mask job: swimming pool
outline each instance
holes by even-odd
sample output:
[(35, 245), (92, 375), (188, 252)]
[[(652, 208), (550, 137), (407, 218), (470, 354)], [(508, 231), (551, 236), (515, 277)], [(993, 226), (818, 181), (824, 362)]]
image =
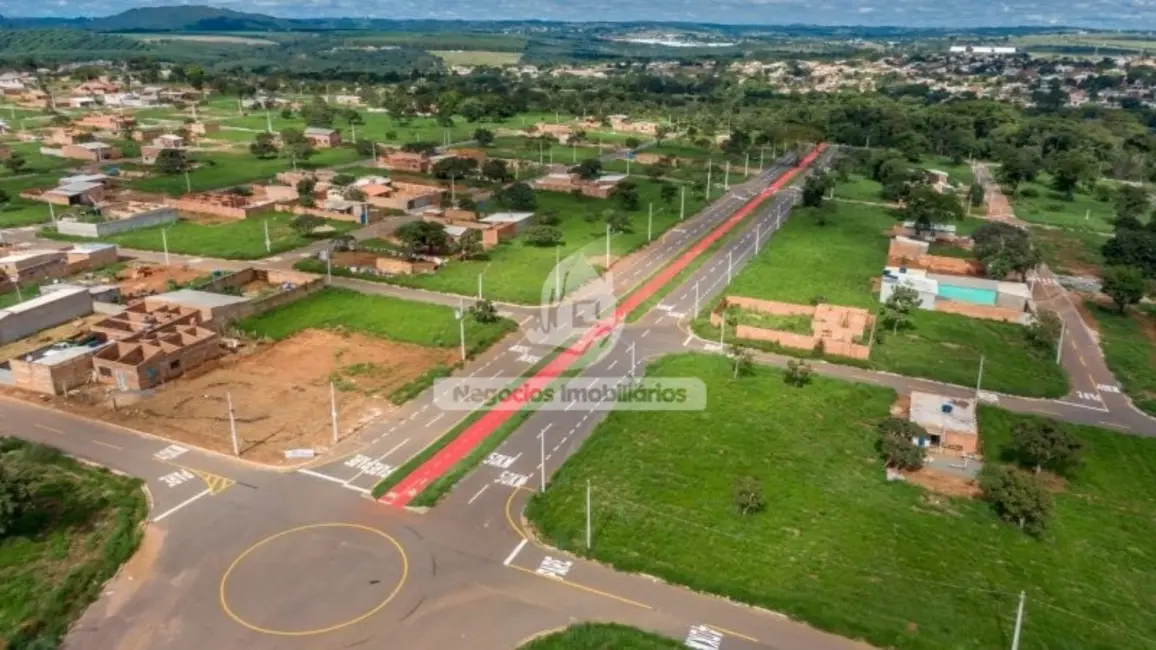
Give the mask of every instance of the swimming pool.
[(937, 296), (941, 298), (962, 302), (983, 305), (996, 305), (997, 301), (997, 293), (995, 290), (946, 284), (942, 283), (938, 284)]

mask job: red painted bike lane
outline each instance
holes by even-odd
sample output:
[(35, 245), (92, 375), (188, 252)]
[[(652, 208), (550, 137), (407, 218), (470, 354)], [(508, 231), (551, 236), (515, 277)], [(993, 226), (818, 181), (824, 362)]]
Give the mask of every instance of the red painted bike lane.
[(612, 318), (589, 329), (574, 343), (521, 385), (511, 396), (494, 406), (445, 447), (424, 463), (380, 498), (379, 502), (396, 507), (404, 507), (427, 487), (469, 454), (498, 428), (524, 406), (534, 393), (546, 387), (568, 369), (588, 350), (589, 346), (611, 332), (624, 317), (648, 300), (705, 251), (794, 178), (812, 164), (828, 145), (821, 144), (802, 159), (799, 164), (786, 172), (754, 198), (630, 295), (618, 305)]

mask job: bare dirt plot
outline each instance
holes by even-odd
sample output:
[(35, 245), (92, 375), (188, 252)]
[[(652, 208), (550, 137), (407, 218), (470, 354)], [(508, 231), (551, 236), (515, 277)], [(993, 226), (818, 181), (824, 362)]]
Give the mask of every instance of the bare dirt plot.
[(177, 284), (184, 284), (196, 279), (205, 275), (205, 271), (196, 269), (186, 266), (170, 266), (143, 264), (135, 264), (123, 270), (117, 274), (117, 283), (120, 288), (122, 296), (126, 298), (146, 296), (164, 292), (168, 290), (170, 280)]
[(179, 441), (225, 453), (232, 454), (226, 394), (232, 397), (242, 458), (274, 465), (286, 463), (285, 450), (310, 448), (320, 453), (331, 444), (330, 403), (330, 380), (337, 384), (338, 420), (342, 438), (349, 435), (367, 423), (395, 409), (387, 395), (432, 368), (456, 361), (456, 351), (387, 341), (358, 334), (345, 335), (319, 330), (306, 330), (275, 344), (257, 344), (255, 352), (226, 361), (219, 367), (198, 376), (179, 379), (126, 406), (122, 397), (117, 410), (93, 388), (87, 395), (94, 404), (85, 405), (71, 399), (65, 408)]

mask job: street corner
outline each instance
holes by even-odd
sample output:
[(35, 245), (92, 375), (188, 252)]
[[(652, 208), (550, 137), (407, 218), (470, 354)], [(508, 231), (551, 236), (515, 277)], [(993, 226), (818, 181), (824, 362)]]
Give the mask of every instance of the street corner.
[(219, 494), (236, 484), (236, 480), (185, 464), (185, 455), (189, 450), (181, 445), (171, 444), (152, 454), (157, 466), (152, 475), (148, 477), (148, 482), (154, 502), (154, 510), (157, 514), (151, 518), (155, 524), (166, 519), (203, 498)]
[(237, 556), (222, 574), (219, 587), (220, 607), (233, 622), (255, 633), (285, 637), (305, 637), (335, 632), (363, 623), (386, 609), (401, 593), (410, 575), (409, 559), (401, 543), (391, 535), (371, 526), (353, 523), (333, 522), (307, 525), (281, 531), (259, 540)]

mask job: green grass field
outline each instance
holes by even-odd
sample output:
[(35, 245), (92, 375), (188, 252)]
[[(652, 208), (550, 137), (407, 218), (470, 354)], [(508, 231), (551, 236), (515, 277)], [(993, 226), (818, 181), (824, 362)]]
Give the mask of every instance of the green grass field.
[[(1064, 424), (1087, 443), (1086, 464), (1056, 497), (1055, 519), (1042, 541), (998, 522), (986, 503), (933, 495), (906, 483), (888, 483), (874, 448), (876, 423), (885, 418), (895, 395), (891, 390), (821, 378), (801, 389), (786, 386), (779, 371), (760, 367), (754, 376), (733, 380), (729, 359), (681, 354), (656, 361), (647, 373), (655, 377), (699, 377), (707, 384), (707, 412), (613, 412), (556, 475), (544, 494), (534, 496), (526, 513), (548, 543), (614, 566), (780, 611), (818, 627), (882, 647), (905, 649), (983, 649), (1009, 646), (1019, 591), (1028, 592), (1023, 647), (1074, 650), (1147, 647), (1141, 640), (1156, 638), (1151, 540), (1156, 531), (1156, 500), (1151, 495), (1151, 465), (1156, 462), (1156, 441)], [(986, 407), (979, 414), (986, 457), (995, 458), (1019, 416)], [(767, 502), (766, 511), (742, 517), (734, 504), (735, 482), (747, 476), (759, 481)], [(593, 549), (584, 551), (585, 495), (587, 480), (593, 485)]]
[[(539, 304), (550, 299), (550, 275), (555, 265), (556, 256), (564, 261), (568, 256), (579, 254), (588, 258), (593, 265), (604, 265), (605, 239), (605, 221), (600, 218), (588, 223), (585, 216), (598, 214), (617, 205), (614, 201), (550, 192), (537, 192), (538, 210), (553, 209), (561, 219), (559, 226), (564, 236), (564, 243), (556, 253), (554, 247), (539, 247), (526, 244), (520, 238), (501, 244), (490, 251), (490, 261), (451, 261), (434, 274), (411, 276), (367, 276), (367, 279), (444, 292), (477, 296), (478, 274), (483, 273), (483, 294), (487, 299), (526, 304)], [(660, 199), (658, 183), (638, 178), (641, 207), (630, 214), (634, 232), (613, 234), (611, 238), (611, 254), (616, 257), (633, 251), (647, 244), (647, 203), (654, 203), (653, 234), (654, 239), (679, 222), (679, 202), (668, 205)], [(687, 194), (686, 215), (690, 217), (703, 207), (703, 200)]]
[[(291, 226), (292, 214), (270, 212), (266, 215), (256, 215), (246, 219), (208, 225), (182, 219), (167, 227), (152, 227), (107, 237), (101, 240), (129, 249), (163, 251), (165, 240), (161, 230), (167, 231), (167, 245), (170, 253), (239, 260), (259, 259), (308, 245), (315, 239), (301, 235)], [(43, 236), (68, 241), (93, 241), (88, 238), (80, 238), (58, 235), (49, 227), (42, 230)], [(337, 234), (358, 227), (350, 222), (327, 221)], [(268, 223), (270, 250), (265, 245), (264, 223)]]
[[(452, 348), (459, 346), (459, 326), (453, 308), (433, 304), (408, 301), (387, 296), (365, 294), (341, 288), (327, 288), (301, 300), (240, 322), (238, 328), (255, 336), (280, 340), (308, 328), (352, 330), (396, 341), (433, 347)], [(467, 316), (465, 331), (468, 354), (477, 354), (517, 327), (512, 321), (501, 319), (495, 323), (483, 324)]]
[(1096, 322), (1096, 327), (1100, 333), (1100, 344), (1108, 366), (1120, 384), (1120, 388), (1131, 398), (1136, 407), (1152, 415), (1156, 415), (1156, 375), (1152, 371), (1156, 361), (1156, 343), (1151, 336), (1156, 330), (1156, 310), (1151, 306), (1132, 307), (1127, 314), (1121, 315), (1115, 309), (1084, 301)]
[(1077, 192), (1071, 201), (1065, 199), (1062, 194), (1051, 188), (1049, 179), (1046, 173), (1041, 173), (1035, 182), (1021, 184), (1015, 194), (1005, 189), (1008, 198), (1017, 217), (1030, 223), (1066, 227), (1066, 228), (1109, 232), (1113, 231), (1114, 209), (1112, 202), (1102, 202), (1085, 193)]
[(565, 145), (556, 143), (549, 145), (524, 137), (505, 136), (495, 139), (491, 146), (486, 148), (487, 153), (490, 157), (536, 161), (540, 161), (544, 164), (560, 164), (573, 165), (589, 158), (599, 157), (600, 152), (597, 148), (588, 146), (575, 145)]
[(952, 183), (960, 184), (966, 187), (970, 186), (974, 181), (974, 175), (968, 162), (964, 161), (959, 163), (952, 162), (950, 158), (943, 156), (929, 156), (920, 161), (916, 166), (926, 169), (935, 169), (941, 171), (947, 172)]
[(540, 637), (520, 646), (518, 650), (677, 650), (685, 647), (681, 642), (626, 626), (609, 623), (585, 623), (571, 626), (562, 631)]
[[(837, 202), (836, 211), (826, 226), (819, 225), (812, 210), (798, 209), (764, 249), (733, 279), (728, 294), (767, 299), (807, 305), (819, 297), (830, 303), (876, 310), (878, 301), (871, 284), (886, 262), (888, 240), (882, 232), (896, 221), (892, 212), (879, 207)], [(883, 332), (872, 349), (870, 364), (877, 369), (969, 386), (976, 384), (981, 356), (984, 360), (984, 389), (1029, 396), (1056, 397), (1066, 393), (1068, 380), (1049, 352), (1027, 346), (1023, 326), (955, 315), (918, 310), (912, 314), (913, 328), (894, 334)], [(712, 340), (718, 339), (719, 330), (709, 324), (706, 309), (693, 324), (696, 332)], [(802, 355), (809, 352), (775, 347), (774, 351)]]
[(14, 650), (58, 647), (61, 639), (90, 603), (98, 597), (104, 584), (135, 551), (141, 534), (139, 525), (147, 515), (147, 501), (139, 480), (120, 476), (67, 458), (54, 449), (0, 436), (0, 460), (8, 470), (32, 478), (33, 509), (18, 520), (11, 533), (0, 538), (0, 646)]
[[(272, 178), (278, 173), (292, 168), (292, 161), (286, 157), (262, 160), (248, 154), (197, 154), (192, 158), (200, 165), (189, 173), (189, 181), (194, 192), (228, 187)], [(185, 174), (159, 175), (128, 181), (125, 185), (138, 190), (164, 193), (174, 196), (187, 193)], [(353, 148), (341, 147), (320, 150), (307, 161), (297, 161), (300, 168), (315, 168), (357, 161), (360, 157)]]
[(1046, 263), (1056, 274), (1077, 275), (1099, 275), (1104, 264), (1102, 248), (1111, 238), (1105, 233), (1086, 230), (1078, 230), (1032, 227), (1031, 233)]
[(20, 154), (25, 159), (25, 166), (15, 174), (6, 166), (0, 166), (0, 178), (7, 176), (42, 173), (65, 169), (78, 166), (79, 161), (53, 156), (46, 156), (40, 153), (41, 143), (36, 142), (32, 143), (15, 142), (8, 144), (13, 154)]

